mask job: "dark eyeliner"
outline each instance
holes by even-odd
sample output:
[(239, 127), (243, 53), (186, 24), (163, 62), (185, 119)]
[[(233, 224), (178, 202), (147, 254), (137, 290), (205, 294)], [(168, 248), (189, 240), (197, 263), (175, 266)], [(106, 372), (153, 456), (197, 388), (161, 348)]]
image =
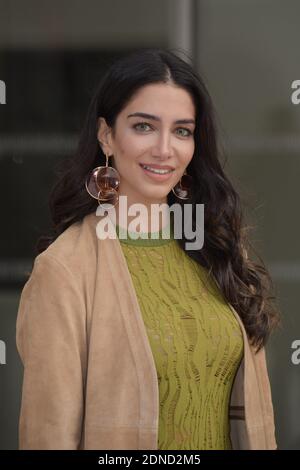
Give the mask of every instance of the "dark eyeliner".
[[(139, 122), (135, 124), (132, 127), (136, 130), (137, 130), (137, 126), (141, 125), (145, 125), (150, 127), (152, 130), (152, 128), (151, 124), (150, 124), (146, 122)], [(188, 137), (192, 135), (193, 135), (193, 133), (190, 129), (182, 127), (178, 127), (176, 130), (178, 129), (182, 129), (188, 132), (188, 135), (184, 136), (181, 137)]]

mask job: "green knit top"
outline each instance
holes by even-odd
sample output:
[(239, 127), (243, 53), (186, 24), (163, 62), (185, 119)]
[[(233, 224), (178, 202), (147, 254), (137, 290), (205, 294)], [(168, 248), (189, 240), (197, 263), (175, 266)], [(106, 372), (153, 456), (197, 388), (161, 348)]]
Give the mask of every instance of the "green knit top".
[[(189, 257), (182, 249), (175, 238), (172, 226), (169, 224), (165, 229), (155, 232), (146, 233), (130, 232), (116, 224), (116, 230), (134, 285), (156, 366), (159, 389), (159, 414), (158, 449), (186, 450), (223, 449), (232, 449), (230, 437), (229, 408), (230, 397), (233, 381), (238, 367), (243, 356), (243, 336), (237, 320), (207, 270)], [(166, 239), (167, 233), (170, 226), (170, 236)]]

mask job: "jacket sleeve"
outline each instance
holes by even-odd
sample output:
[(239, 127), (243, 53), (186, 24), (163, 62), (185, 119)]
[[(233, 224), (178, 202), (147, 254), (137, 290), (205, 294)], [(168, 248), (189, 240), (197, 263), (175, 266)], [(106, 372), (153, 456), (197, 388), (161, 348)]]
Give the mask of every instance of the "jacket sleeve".
[(16, 344), (24, 369), (21, 405), (19, 420), (19, 449), (79, 449), (83, 425), (86, 364), (86, 338), (85, 307), (82, 294), (77, 286), (78, 280), (72, 272), (57, 259), (46, 253), (43, 253), (36, 258), (31, 275), (23, 289), (20, 299), (16, 325)]

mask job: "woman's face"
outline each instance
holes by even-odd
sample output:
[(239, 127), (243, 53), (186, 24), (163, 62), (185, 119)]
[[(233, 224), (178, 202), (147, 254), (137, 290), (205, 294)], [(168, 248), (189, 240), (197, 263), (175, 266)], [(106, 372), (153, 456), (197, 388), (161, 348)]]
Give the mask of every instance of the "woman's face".
[[(167, 202), (167, 195), (180, 179), (193, 156), (194, 148), (195, 108), (191, 96), (184, 89), (174, 85), (162, 83), (146, 85), (139, 90), (117, 117), (114, 137), (103, 118), (99, 118), (99, 124), (98, 139), (101, 143), (104, 153), (114, 156), (109, 158), (108, 165), (116, 168), (120, 175), (119, 195), (126, 195), (128, 207), (134, 203), (150, 204)], [(172, 167), (173, 171), (165, 176), (157, 175), (144, 170), (140, 164)], [(140, 112), (150, 116), (137, 116)]]

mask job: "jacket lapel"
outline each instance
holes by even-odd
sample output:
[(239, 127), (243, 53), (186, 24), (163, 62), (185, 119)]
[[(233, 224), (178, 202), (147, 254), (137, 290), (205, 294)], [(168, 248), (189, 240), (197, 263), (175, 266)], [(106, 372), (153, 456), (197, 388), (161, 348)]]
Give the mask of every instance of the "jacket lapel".
[(257, 449), (266, 448), (264, 429), (264, 417), (261, 405), (260, 387), (257, 378), (253, 361), (254, 350), (250, 346), (247, 334), (241, 319), (233, 307), (229, 305), (239, 324), (242, 331), (244, 343), (244, 355), (238, 370), (233, 384), (231, 396), (229, 414), (231, 429), (231, 435), (232, 445), (234, 449)]
[(146, 329), (140, 309), (132, 280), (123, 251), (118, 238), (114, 239), (106, 238), (103, 249), (106, 253), (108, 263), (104, 263), (110, 270), (113, 281), (116, 285), (117, 302), (122, 316), (124, 325), (134, 359), (139, 386), (139, 392), (136, 398), (140, 401), (139, 446), (140, 449), (157, 448), (158, 432), (159, 406), (159, 392), (156, 367)]

